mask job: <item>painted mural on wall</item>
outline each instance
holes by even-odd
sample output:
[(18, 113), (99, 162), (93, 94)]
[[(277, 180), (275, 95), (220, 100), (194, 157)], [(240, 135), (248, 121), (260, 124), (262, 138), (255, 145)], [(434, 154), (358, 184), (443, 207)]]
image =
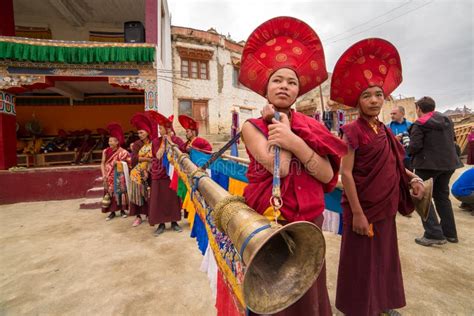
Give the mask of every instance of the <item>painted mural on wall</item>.
[(16, 116), (16, 111), (13, 99), (13, 96), (7, 93), (3, 92), (0, 91), (0, 113)]

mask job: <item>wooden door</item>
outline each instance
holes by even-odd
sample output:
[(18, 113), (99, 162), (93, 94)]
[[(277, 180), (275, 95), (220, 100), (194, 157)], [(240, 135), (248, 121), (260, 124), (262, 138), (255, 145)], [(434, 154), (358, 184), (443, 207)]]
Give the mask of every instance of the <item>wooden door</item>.
[(192, 109), (193, 113), (193, 118), (198, 122), (199, 126), (199, 133), (200, 135), (204, 135), (208, 134), (209, 131), (208, 126), (208, 101), (206, 100), (195, 100), (197, 101), (193, 101)]

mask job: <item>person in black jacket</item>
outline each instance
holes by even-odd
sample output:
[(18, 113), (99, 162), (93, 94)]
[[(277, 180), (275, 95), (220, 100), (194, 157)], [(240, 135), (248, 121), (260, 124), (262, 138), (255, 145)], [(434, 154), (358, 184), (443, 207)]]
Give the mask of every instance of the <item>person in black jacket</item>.
[[(457, 243), (458, 239), (453, 211), (449, 195), (449, 182), (452, 175), (456, 169), (463, 166), (456, 152), (454, 140), (454, 127), (452, 122), (447, 116), (435, 111), (435, 101), (429, 97), (424, 97), (416, 102), (416, 108), (418, 119), (410, 128), (410, 143), (407, 149), (409, 156), (412, 157), (412, 166), (415, 170), (415, 173), (424, 180), (433, 178), (433, 197), (436, 208), (435, 211), (432, 203), (427, 221), (422, 223), (425, 231), (423, 237), (415, 239), (415, 242), (421, 245), (426, 246), (446, 244), (446, 240), (453, 243)], [(436, 213), (441, 217), (439, 223)]]

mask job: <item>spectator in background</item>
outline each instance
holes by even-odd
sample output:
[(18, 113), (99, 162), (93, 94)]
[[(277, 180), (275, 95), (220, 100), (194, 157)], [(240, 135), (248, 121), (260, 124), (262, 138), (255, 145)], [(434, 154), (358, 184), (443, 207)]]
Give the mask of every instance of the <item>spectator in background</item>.
[(468, 153), (467, 164), (472, 165), (474, 164), (474, 125), (471, 129), (470, 133), (468, 137)]
[(446, 240), (452, 243), (457, 243), (458, 239), (453, 211), (449, 195), (449, 182), (452, 175), (456, 169), (462, 167), (462, 163), (456, 153), (454, 138), (454, 126), (450, 118), (443, 114), (435, 111), (435, 101), (429, 97), (424, 97), (416, 102), (416, 109), (418, 120), (414, 122), (409, 131), (410, 135), (410, 143), (406, 150), (411, 158), (412, 156), (412, 166), (415, 170), (415, 173), (424, 180), (433, 178), (433, 197), (436, 207), (436, 211), (440, 218), (440, 223), (434, 209), (433, 204), (431, 205), (428, 218), (423, 224), (425, 232), (423, 236), (415, 239), (415, 242), (421, 245), (426, 246), (446, 244)]
[(454, 183), (451, 190), (452, 194), (461, 202), (460, 208), (469, 212), (474, 216), (474, 167), (465, 171)]
[[(402, 106), (394, 106), (391, 111), (390, 114), (392, 121), (387, 125), (391, 130), (396, 137), (398, 141), (402, 144), (405, 149), (408, 145), (410, 140), (408, 131), (412, 124), (412, 122), (408, 121), (405, 117), (405, 108)], [(412, 171), (410, 159), (407, 153), (404, 160), (405, 167), (411, 171)]]

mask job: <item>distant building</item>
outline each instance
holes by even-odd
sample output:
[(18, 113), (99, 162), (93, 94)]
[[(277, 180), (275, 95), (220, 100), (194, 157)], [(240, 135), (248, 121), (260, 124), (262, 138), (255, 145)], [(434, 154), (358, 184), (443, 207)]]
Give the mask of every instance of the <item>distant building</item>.
[[(334, 131), (337, 127), (337, 119), (336, 114), (338, 110), (342, 110), (344, 113), (345, 123), (348, 123), (357, 119), (359, 115), (358, 113), (358, 109), (349, 107), (330, 100), (330, 87), (332, 74), (329, 72), (329, 77), (321, 86), (314, 89), (297, 100), (296, 105), (296, 110), (307, 115), (313, 116), (318, 112), (322, 115), (323, 110), (330, 113), (325, 113), (325, 118), (331, 117), (333, 121), (331, 125)], [(410, 122), (416, 120), (415, 102), (415, 98), (394, 99), (393, 97), (389, 96), (385, 103), (379, 116), (380, 122), (387, 123), (391, 122), (390, 113), (393, 106), (403, 106), (405, 109), (405, 116)]]
[(457, 108), (453, 110), (448, 110), (443, 113), (450, 117), (452, 121), (456, 124), (457, 123), (472, 122), (474, 119), (474, 111), (466, 106), (465, 104), (463, 108)]
[(52, 1), (2, 0), (0, 12), (2, 18), (0, 35), (0, 169), (7, 169), (20, 163), (19, 158), (29, 161), (33, 156), (17, 155), (16, 141), (29, 141), (33, 135), (25, 129), (26, 123), (37, 122), (39, 137), (46, 139), (54, 137), (61, 129), (71, 134), (78, 130), (87, 129), (96, 134), (97, 128), (104, 128), (109, 121), (120, 122), (126, 131), (131, 130), (130, 117), (134, 112), (146, 110), (159, 110), (167, 115), (172, 114), (172, 83), (168, 76), (171, 71), (171, 49), (170, 16), (166, 0), (77, 1)]
[[(186, 114), (195, 118), (200, 124), (200, 134), (230, 134), (231, 124), (231, 109), (239, 110), (241, 125), (247, 118), (259, 116), (260, 110), (265, 104), (265, 99), (240, 84), (238, 78), (240, 67), (240, 60), (244, 42), (236, 43), (228, 37), (218, 34), (216, 30), (211, 28), (207, 31), (198, 30), (184, 27), (172, 26), (171, 31), (172, 38), (173, 74), (173, 106), (175, 114)], [(182, 130), (177, 124), (177, 131)]]

